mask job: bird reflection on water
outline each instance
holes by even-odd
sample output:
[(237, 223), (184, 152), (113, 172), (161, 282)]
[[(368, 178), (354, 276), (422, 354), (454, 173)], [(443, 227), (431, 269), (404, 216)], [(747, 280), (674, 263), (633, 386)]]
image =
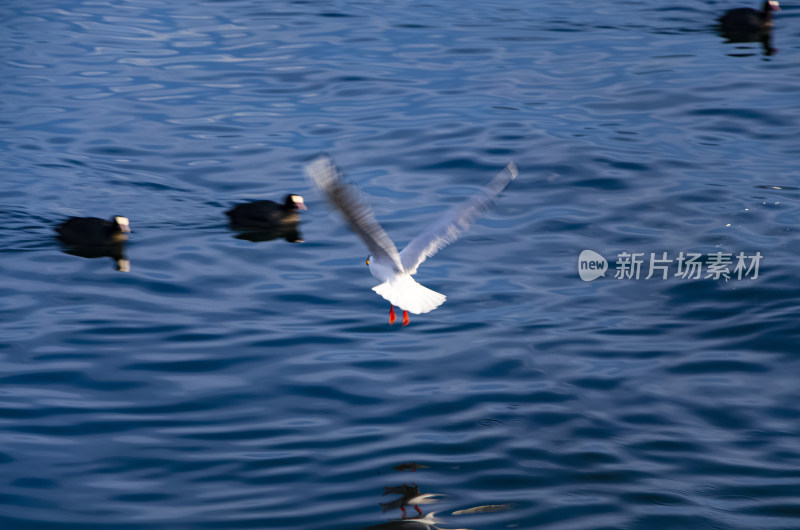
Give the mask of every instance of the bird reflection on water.
[(275, 229), (259, 230), (242, 230), (234, 236), (237, 239), (255, 242), (264, 242), (279, 239), (284, 239), (288, 242), (293, 243), (302, 243), (304, 240), (298, 228), (296, 226), (292, 227), (279, 227)]
[(435, 512), (432, 512), (422, 518), (395, 520), (380, 524), (367, 527), (363, 530), (472, 530), (465, 528), (452, 529), (435, 526), (442, 522), (435, 517)]
[[(400, 508), (403, 518), (367, 527), (363, 530), (471, 530), (463, 528), (456, 529), (438, 526), (447, 523), (436, 517), (436, 511), (424, 515), (419, 505), (432, 504), (438, 502), (444, 498), (443, 494), (421, 493), (417, 483), (412, 482), (394, 486), (385, 486), (383, 496), (390, 495), (399, 495), (399, 497), (387, 502), (379, 503), (383, 513)], [(460, 516), (496, 512), (512, 509), (512, 504), (486, 504), (453, 511), (451, 515)], [(402, 472), (415, 472), (422, 469), (429, 469), (429, 466), (412, 462), (406, 462), (393, 466), (394, 470)], [(414, 508), (417, 513), (417, 517), (409, 517), (406, 510), (409, 506)]]
[(98, 247), (80, 247), (82, 246), (69, 247), (65, 246), (64, 252), (71, 255), (91, 259), (105, 257), (110, 257), (115, 263), (115, 269), (120, 272), (130, 272), (130, 262), (127, 258), (124, 252), (124, 243), (117, 243), (115, 244)]
[[(773, 37), (771, 29), (748, 36), (733, 38), (730, 37), (724, 33), (721, 35), (726, 38), (726, 43), (736, 44), (737, 43), (750, 43), (759, 42), (761, 43), (764, 55), (769, 56), (776, 54), (779, 50), (773, 47)], [(734, 56), (748, 56), (755, 55), (755, 53), (733, 53), (727, 55)]]
[(408, 471), (415, 472), (420, 469), (426, 469), (430, 467), (428, 466), (414, 462), (406, 462), (397, 465), (393, 467), (394, 470), (399, 471)]
[(399, 486), (384, 487), (384, 495), (395, 494), (399, 494), (402, 496), (392, 501), (380, 504), (383, 512), (395, 509), (400, 508), (404, 519), (407, 517), (406, 506), (413, 506), (419, 516), (422, 516), (422, 512), (418, 505), (425, 504), (430, 504), (435, 502), (442, 496), (438, 494), (420, 494), (419, 489), (416, 483), (411, 483), (411, 485), (403, 484)]

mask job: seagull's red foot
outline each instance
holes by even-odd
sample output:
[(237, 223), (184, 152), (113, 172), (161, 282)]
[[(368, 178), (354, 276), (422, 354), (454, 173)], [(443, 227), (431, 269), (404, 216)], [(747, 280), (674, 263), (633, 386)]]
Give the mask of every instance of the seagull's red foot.
[(422, 516), (422, 512), (418, 505), (414, 505), (414, 507), (416, 510), (419, 516)]
[(401, 505), (402, 517), (404, 520), (407, 516), (405, 509), (405, 506)]
[(408, 325), (410, 321), (409, 318), (408, 313), (405, 309), (403, 312), (403, 326), (407, 326)]
[(389, 323), (390, 325), (394, 324), (396, 320), (396, 315), (393, 306), (390, 306)]

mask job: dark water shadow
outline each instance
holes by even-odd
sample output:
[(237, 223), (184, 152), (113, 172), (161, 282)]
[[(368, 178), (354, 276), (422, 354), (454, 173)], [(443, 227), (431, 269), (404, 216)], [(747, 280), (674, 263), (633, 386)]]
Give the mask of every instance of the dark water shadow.
[(237, 239), (255, 242), (264, 242), (279, 239), (284, 239), (290, 243), (300, 243), (305, 242), (299, 230), (298, 222), (292, 225), (265, 229), (256, 229), (245, 227), (238, 227), (230, 224), (230, 228), (238, 233), (233, 236)]
[[(768, 56), (775, 55), (778, 51), (773, 45), (773, 36), (772, 25), (766, 25), (762, 27), (725, 27), (721, 24), (716, 24), (714, 28), (717, 34), (724, 39), (726, 44), (760, 43), (762, 48), (763, 55)], [(739, 57), (745, 57), (755, 55), (754, 53), (729, 53), (728, 56)], [(740, 46), (736, 49), (742, 49)]]
[(130, 263), (125, 254), (124, 243), (117, 243), (113, 244), (100, 246), (70, 246), (62, 245), (64, 253), (89, 259), (109, 257), (113, 260), (117, 271), (126, 272), (130, 272)]

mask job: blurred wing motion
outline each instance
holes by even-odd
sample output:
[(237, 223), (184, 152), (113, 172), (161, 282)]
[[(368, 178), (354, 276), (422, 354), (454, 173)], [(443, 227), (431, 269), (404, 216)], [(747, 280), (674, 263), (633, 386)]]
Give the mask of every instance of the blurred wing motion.
[(466, 230), (478, 216), (490, 208), (499, 194), (518, 176), (517, 166), (512, 162), (502, 171), (480, 192), (468, 201), (453, 208), (440, 218), (428, 229), (412, 240), (400, 253), (400, 258), (403, 270), (409, 274), (415, 274), (420, 264), (444, 247), (453, 242)]
[(325, 193), (328, 199), (336, 208), (340, 210), (353, 231), (361, 237), (375, 260), (385, 260), (392, 264), (397, 273), (402, 271), (402, 266), (398, 252), (395, 245), (376, 220), (374, 214), (357, 189), (342, 179), (329, 157), (322, 155), (306, 167), (307, 174), (315, 183), (317, 187)]
[(352, 230), (362, 238), (372, 255), (368, 263), (372, 275), (382, 282), (372, 289), (391, 303), (390, 324), (395, 321), (393, 305), (404, 309), (403, 325), (408, 324), (408, 312), (417, 314), (426, 313), (438, 307), (445, 301), (446, 297), (419, 284), (411, 277), (422, 262), (440, 249), (456, 240), (478, 216), (494, 204), (495, 199), (518, 174), (516, 166), (512, 162), (490, 182), (488, 186), (465, 203), (454, 208), (434, 223), (428, 229), (411, 241), (400, 254), (392, 241), (378, 223), (372, 211), (356, 188), (343, 180), (330, 159), (322, 155), (305, 168), (309, 176), (335, 207), (341, 211)]

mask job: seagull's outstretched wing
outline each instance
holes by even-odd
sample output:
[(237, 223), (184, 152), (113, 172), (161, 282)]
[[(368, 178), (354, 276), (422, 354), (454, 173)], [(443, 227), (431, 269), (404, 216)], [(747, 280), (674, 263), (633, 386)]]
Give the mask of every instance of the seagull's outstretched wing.
[(360, 192), (352, 185), (344, 181), (330, 159), (322, 155), (306, 166), (306, 172), (320, 190), (324, 192), (331, 203), (342, 212), (351, 229), (362, 238), (375, 261), (386, 260), (398, 272), (403, 271), (399, 255), (395, 245), (376, 220), (374, 214), (371, 209), (362, 198)]
[(421, 263), (427, 258), (432, 256), (442, 248), (456, 240), (472, 223), (478, 216), (487, 210), (493, 205), (496, 198), (518, 174), (517, 166), (512, 162), (495, 177), (486, 188), (466, 202), (453, 208), (435, 222), (425, 231), (408, 243), (406, 247), (400, 253), (400, 257), (403, 268), (408, 274), (414, 274)]

